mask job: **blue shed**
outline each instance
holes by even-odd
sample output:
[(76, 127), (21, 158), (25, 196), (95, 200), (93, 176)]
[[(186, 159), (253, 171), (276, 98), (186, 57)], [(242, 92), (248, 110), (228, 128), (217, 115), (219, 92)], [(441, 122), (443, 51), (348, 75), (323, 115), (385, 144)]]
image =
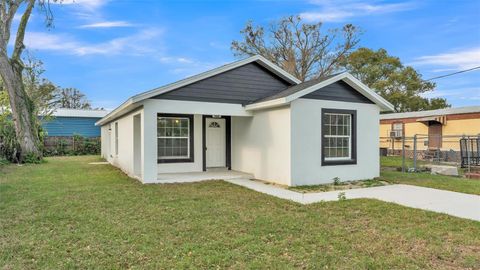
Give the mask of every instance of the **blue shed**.
[(95, 125), (96, 122), (107, 114), (108, 114), (108, 111), (102, 110), (91, 110), (69, 109), (65, 109), (58, 109), (52, 114), (53, 118), (48, 120), (42, 121), (42, 126), (47, 133), (47, 136), (67, 136), (80, 135), (86, 137), (100, 137), (100, 127)]

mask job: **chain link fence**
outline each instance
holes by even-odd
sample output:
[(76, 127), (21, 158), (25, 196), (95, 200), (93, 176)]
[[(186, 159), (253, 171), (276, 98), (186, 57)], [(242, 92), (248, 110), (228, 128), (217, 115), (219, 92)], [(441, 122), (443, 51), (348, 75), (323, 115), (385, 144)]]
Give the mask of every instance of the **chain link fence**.
[(401, 136), (399, 133), (399, 136), (385, 137), (380, 137), (380, 154), (383, 156), (398, 156), (402, 157), (402, 171), (417, 171), (424, 167), (435, 164), (438, 165), (445, 165), (456, 166), (464, 169), (468, 171), (473, 167), (480, 167), (480, 135), (438, 135), (416, 134), (411, 137)]

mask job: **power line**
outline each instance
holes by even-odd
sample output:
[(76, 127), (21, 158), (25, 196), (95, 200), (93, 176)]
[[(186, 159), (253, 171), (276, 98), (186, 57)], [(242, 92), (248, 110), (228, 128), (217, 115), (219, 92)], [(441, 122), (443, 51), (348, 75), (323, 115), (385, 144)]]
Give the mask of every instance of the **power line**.
[(477, 70), (475, 69), (480, 69), (480, 66), (478, 66), (468, 69), (459, 71), (452, 73), (439, 76), (435, 77), (425, 80), (425, 81), (429, 81), (432, 80), (446, 77), (458, 74), (463, 73), (470, 71)]

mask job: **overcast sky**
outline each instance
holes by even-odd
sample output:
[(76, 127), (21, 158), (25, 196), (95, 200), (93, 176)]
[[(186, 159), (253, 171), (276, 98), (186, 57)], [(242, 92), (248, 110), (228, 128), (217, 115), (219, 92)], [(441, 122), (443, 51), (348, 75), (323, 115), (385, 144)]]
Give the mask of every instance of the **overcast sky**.
[[(392, 55), (400, 57), (403, 62), (418, 69), (426, 79), (480, 65), (480, 1), (471, 0), (391, 1), (364, 1), (360, 0), (336, 1), (321, 0), (305, 1), (212, 1), (99, 0), (65, 0), (62, 5), (52, 5), (55, 28), (45, 29), (43, 15), (37, 10), (31, 19), (26, 36), (27, 48), (38, 58), (44, 62), (45, 76), (54, 83), (63, 87), (75, 87), (85, 93), (95, 106), (113, 109), (130, 96), (236, 60), (230, 49), (230, 42), (241, 37), (239, 32), (248, 20), (265, 25), (284, 16), (299, 14), (308, 22), (324, 21), (324, 29), (342, 26), (346, 23), (353, 23), (364, 31), (359, 45), (375, 49), (384, 48)], [(436, 80), (437, 89), (427, 96), (431, 97), (445, 97), (454, 106), (480, 105), (480, 70)]]

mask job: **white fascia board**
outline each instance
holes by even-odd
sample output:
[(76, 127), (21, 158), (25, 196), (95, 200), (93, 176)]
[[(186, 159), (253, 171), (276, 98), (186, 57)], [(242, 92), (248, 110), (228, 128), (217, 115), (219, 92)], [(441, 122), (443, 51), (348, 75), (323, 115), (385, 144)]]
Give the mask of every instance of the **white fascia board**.
[(283, 78), (295, 84), (297, 84), (301, 83), (301, 81), (291, 74), (287, 72), (275, 64), (260, 55), (256, 55), (256, 56), (260, 62), (258, 63), (261, 65), (274, 73), (282, 75)]
[(95, 126), (102, 126), (102, 125), (107, 123), (112, 119), (116, 117), (122, 113), (122, 111), (128, 107), (133, 104), (132, 99), (130, 98), (118, 107), (102, 118), (95, 123)]
[(346, 73), (345, 81), (351, 86), (368, 98), (374, 102), (383, 110), (380, 111), (394, 111), (394, 106), (374, 91), (360, 81), (350, 74)]
[(247, 105), (246, 104), (245, 108), (248, 112), (250, 110), (254, 110), (265, 109), (275, 107), (283, 105), (287, 103), (286, 98), (280, 98), (276, 99), (263, 102)]

